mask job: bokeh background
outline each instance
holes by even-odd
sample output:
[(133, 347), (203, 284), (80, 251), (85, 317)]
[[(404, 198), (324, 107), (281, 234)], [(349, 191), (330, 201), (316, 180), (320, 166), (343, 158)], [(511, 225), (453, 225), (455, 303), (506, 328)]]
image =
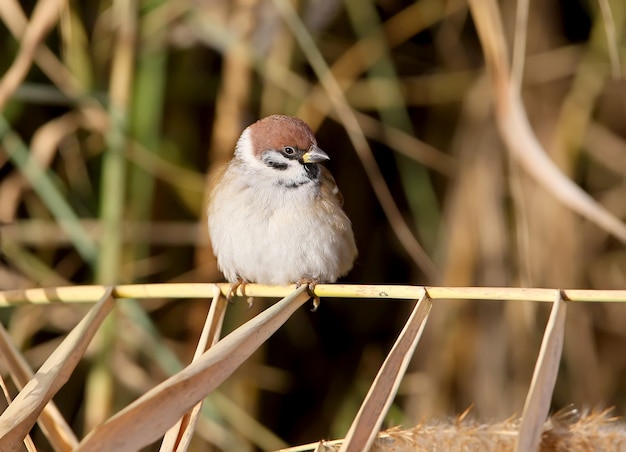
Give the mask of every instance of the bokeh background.
[[(292, 3), (299, 15), (286, 14), (284, 0), (201, 0), (25, 1), (3, 0), (0, 9), (0, 211), (2, 250), (0, 289), (87, 284), (220, 281), (205, 227), (207, 173), (229, 159), (242, 128), (261, 117), (276, 113), (297, 115), (309, 123), (332, 160), (327, 165), (341, 187), (360, 251), (354, 270), (343, 280), (352, 283), (619, 289), (626, 287), (626, 251), (622, 243), (564, 207), (509, 157), (496, 129), (481, 48), (465, 1), (321, 0)], [(410, 302), (324, 299), (318, 313), (301, 310), (207, 401), (195, 450), (254, 450), (344, 436), (371, 381), (408, 315)], [(619, 219), (626, 219), (626, 86), (622, 66), (611, 65), (600, 1), (534, 1), (530, 7), (522, 94), (534, 132), (559, 168)], [(472, 415), (488, 423), (521, 413), (548, 313), (547, 306), (516, 302), (438, 301), (386, 425), (413, 425), (423, 419), (447, 419), (472, 406)], [(65, 388), (55, 399), (77, 432), (86, 432), (189, 361), (208, 308), (207, 300), (153, 300), (140, 303), (123, 301)], [(618, 304), (570, 305), (566, 340), (552, 407), (611, 407), (621, 416), (626, 408), (626, 308)], [(84, 305), (0, 308), (0, 320), (36, 369), (86, 311)], [(371, 154), (356, 153), (336, 110), (337, 101), (352, 109), (371, 148)], [(259, 299), (250, 310), (242, 298), (229, 307), (225, 329), (232, 330), (271, 303)], [(609, 1), (618, 54), (624, 62), (624, 2)], [(517, 2), (503, 1), (500, 6), (510, 48), (513, 41)], [(319, 83), (320, 61), (328, 66), (343, 95), (330, 92)], [(10, 87), (11, 68), (24, 63), (24, 79)], [(49, 10), (42, 21), (24, 30), (37, 8)], [(47, 30), (43, 45), (28, 50), (36, 30)], [(383, 181), (392, 196), (381, 199), (371, 187)], [(412, 237), (397, 237), (407, 225)]]

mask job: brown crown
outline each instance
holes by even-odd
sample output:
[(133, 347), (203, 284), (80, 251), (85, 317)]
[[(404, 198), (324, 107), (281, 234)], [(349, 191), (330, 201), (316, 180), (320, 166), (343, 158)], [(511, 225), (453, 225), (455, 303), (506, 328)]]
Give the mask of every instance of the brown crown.
[(256, 154), (259, 155), (266, 150), (273, 149), (279, 150), (286, 146), (294, 146), (300, 149), (306, 150), (313, 144), (317, 144), (316, 140), (310, 128), (305, 122), (298, 118), (284, 115), (274, 115), (263, 118), (250, 126), (250, 137)]

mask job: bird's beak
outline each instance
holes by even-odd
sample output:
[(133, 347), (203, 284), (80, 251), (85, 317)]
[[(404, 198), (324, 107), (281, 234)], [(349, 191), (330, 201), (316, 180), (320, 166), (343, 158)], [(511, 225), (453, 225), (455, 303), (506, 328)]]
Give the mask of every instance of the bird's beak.
[(305, 163), (316, 163), (328, 160), (331, 158), (322, 150), (316, 145), (312, 145), (307, 152), (302, 155), (302, 161)]

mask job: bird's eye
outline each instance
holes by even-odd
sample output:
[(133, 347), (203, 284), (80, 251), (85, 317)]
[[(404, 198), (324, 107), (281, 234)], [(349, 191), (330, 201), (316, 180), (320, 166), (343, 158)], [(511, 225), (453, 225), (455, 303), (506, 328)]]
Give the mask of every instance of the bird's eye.
[(284, 153), (287, 155), (291, 155), (295, 154), (296, 151), (295, 151), (294, 147), (288, 146), (287, 146), (283, 148)]

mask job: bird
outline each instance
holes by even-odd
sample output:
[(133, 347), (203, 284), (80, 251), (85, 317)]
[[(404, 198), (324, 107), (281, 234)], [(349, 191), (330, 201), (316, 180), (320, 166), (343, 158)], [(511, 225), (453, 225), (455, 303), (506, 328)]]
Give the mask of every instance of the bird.
[(315, 284), (332, 283), (351, 270), (358, 254), (351, 222), (343, 209), (343, 198), (330, 171), (319, 163), (331, 159), (318, 145), (313, 132), (304, 121), (296, 117), (284, 115), (271, 115), (257, 121), (244, 129), (236, 144), (233, 158), (213, 175), (207, 210), (209, 236), (218, 267), (231, 285), (230, 298), (241, 284), (252, 283), (272, 285), (306, 284), (313, 299), (313, 311), (319, 306), (319, 299), (314, 293)]

